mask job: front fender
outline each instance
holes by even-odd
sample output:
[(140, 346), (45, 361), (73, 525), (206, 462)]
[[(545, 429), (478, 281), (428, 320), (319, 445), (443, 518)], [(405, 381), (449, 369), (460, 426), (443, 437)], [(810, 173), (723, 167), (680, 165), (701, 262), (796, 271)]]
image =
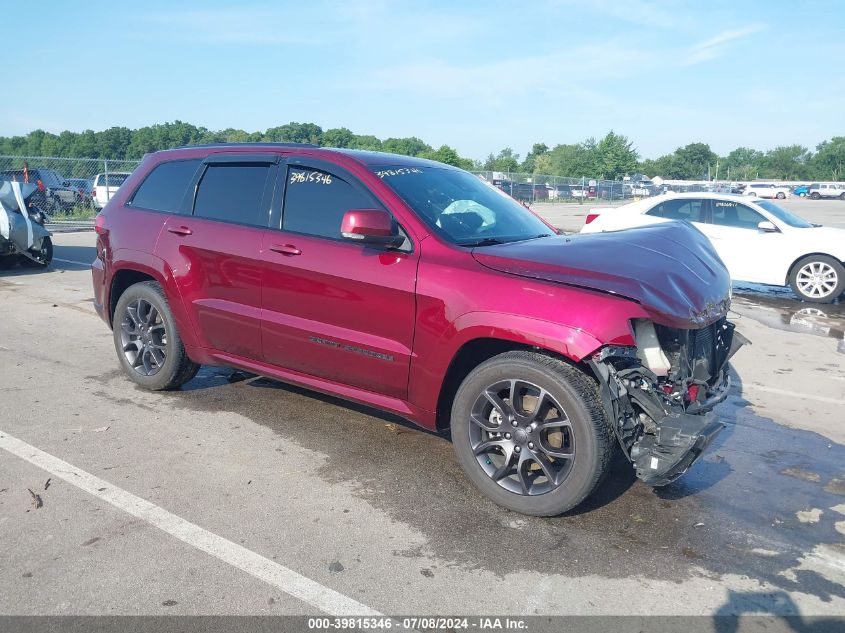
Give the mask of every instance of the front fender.
[(578, 363), (604, 344), (592, 335), (580, 329), (541, 319), (505, 313), (479, 311), (466, 313), (456, 318), (446, 334), (438, 339), (431, 339), (422, 345), (416, 346), (410, 370), (409, 391), (409, 402), (426, 411), (435, 412), (445, 378), (453, 361), (465, 345), (479, 339), (491, 339), (513, 343), (517, 346), (531, 346), (557, 353)]

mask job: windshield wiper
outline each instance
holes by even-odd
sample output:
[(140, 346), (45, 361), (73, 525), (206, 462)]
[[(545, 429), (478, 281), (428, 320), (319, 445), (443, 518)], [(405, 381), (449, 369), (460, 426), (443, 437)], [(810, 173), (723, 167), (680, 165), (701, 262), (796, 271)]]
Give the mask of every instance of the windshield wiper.
[(461, 246), (468, 247), (479, 247), (503, 244), (504, 242), (500, 239), (491, 237), (487, 237), (473, 242), (466, 242), (460, 243)]

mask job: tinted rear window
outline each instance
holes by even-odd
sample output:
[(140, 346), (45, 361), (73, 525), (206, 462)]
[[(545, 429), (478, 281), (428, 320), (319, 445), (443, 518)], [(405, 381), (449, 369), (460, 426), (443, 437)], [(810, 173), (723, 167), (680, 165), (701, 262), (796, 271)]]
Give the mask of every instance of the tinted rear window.
[(146, 178), (135, 193), (130, 203), (132, 206), (150, 210), (179, 213), (182, 200), (189, 183), (199, 165), (200, 160), (186, 160), (160, 163)]
[(261, 219), (260, 214), (264, 192), (270, 168), (267, 164), (245, 164), (241, 165), (210, 165), (199, 183), (194, 211), (194, 216), (237, 223), (266, 226), (267, 216)]

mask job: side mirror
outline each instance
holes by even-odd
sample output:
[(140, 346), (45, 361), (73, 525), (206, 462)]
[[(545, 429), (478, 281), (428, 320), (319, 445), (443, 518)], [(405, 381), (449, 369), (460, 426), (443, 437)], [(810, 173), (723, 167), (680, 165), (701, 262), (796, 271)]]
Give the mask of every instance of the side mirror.
[(758, 230), (766, 232), (778, 232), (777, 228), (772, 222), (768, 221), (760, 221), (757, 226)]
[(387, 247), (395, 247), (401, 245), (404, 239), (399, 233), (396, 225), (392, 217), (388, 212), (378, 209), (361, 209), (347, 211), (343, 217), (341, 228), (341, 234), (344, 239), (360, 242), (366, 244)]

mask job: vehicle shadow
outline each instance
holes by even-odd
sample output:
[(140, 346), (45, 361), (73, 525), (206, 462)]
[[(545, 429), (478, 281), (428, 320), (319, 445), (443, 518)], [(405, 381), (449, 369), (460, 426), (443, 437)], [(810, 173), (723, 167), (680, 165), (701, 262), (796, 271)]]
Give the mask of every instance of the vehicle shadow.
[(729, 590), (727, 600), (713, 615), (714, 630), (718, 633), (733, 633), (750, 630), (763, 630), (773, 633), (789, 631), (799, 633), (838, 633), (845, 630), (845, 618), (803, 616), (790, 595), (786, 591), (763, 592), (742, 592)]
[[(75, 262), (80, 265), (89, 266), (95, 260), (97, 251), (95, 246), (73, 245), (56, 245), (54, 251), (54, 262), (56, 258), (70, 262)], [(67, 263), (65, 262), (57, 262), (60, 263)]]

